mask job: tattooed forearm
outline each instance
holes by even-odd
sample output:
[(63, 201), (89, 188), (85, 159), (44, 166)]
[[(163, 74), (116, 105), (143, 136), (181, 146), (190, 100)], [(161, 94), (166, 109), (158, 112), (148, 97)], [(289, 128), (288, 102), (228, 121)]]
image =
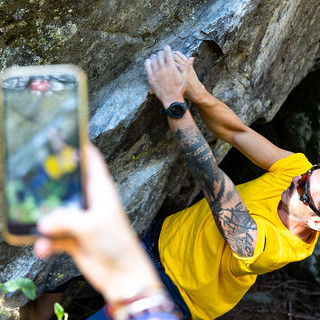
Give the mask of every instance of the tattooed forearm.
[(191, 126), (191, 127), (184, 129), (179, 129), (175, 134), (175, 138), (179, 148), (187, 163), (189, 169), (198, 182), (203, 188), (203, 183), (208, 183), (212, 185), (215, 181), (218, 182), (221, 176), (220, 171), (216, 163), (212, 152), (209, 146), (199, 130), (195, 127)]
[(175, 137), (178, 146), (187, 163), (189, 169), (194, 177), (200, 185), (209, 204), (219, 230), (234, 252), (241, 256), (252, 256), (254, 252), (257, 231), (257, 227), (255, 222), (249, 214), (241, 198), (232, 182), (218, 167), (212, 151), (204, 138), (198, 129), (195, 125), (182, 129), (178, 129), (175, 133)]

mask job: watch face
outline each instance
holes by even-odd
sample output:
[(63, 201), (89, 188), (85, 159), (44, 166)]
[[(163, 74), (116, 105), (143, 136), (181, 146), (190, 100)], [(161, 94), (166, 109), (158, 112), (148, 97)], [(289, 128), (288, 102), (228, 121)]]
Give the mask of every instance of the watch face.
[(173, 115), (176, 116), (178, 116), (184, 111), (181, 105), (174, 105), (171, 110)]
[(170, 106), (166, 111), (166, 113), (169, 117), (177, 119), (181, 118), (185, 113), (186, 111), (186, 105), (183, 103), (175, 102), (170, 105)]

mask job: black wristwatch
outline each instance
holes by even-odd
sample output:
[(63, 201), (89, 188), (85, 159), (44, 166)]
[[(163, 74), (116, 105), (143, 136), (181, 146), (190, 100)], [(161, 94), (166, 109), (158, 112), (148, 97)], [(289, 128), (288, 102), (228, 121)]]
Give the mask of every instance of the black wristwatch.
[(164, 112), (166, 115), (172, 118), (177, 119), (181, 118), (185, 113), (187, 109), (187, 107), (185, 103), (177, 102), (172, 102), (174, 103), (170, 104), (169, 108), (165, 109)]

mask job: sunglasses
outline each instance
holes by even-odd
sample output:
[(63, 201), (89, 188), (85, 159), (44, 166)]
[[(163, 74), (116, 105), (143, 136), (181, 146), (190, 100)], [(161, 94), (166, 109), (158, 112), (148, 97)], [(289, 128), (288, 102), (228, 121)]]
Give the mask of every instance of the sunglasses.
[(301, 201), (308, 204), (311, 209), (317, 214), (320, 215), (320, 211), (317, 209), (312, 200), (310, 193), (309, 177), (310, 177), (312, 172), (318, 169), (320, 169), (320, 165), (316, 165), (312, 166), (306, 173), (302, 174), (300, 180), (298, 181), (297, 188), (298, 193)]

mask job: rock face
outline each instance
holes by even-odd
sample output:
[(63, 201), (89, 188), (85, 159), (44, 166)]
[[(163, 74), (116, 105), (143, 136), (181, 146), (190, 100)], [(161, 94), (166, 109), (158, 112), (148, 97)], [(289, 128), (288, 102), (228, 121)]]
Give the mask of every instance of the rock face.
[[(90, 106), (90, 138), (102, 151), (117, 183), (129, 216), (137, 233), (142, 236), (153, 218), (159, 211), (162, 215), (172, 213), (190, 204), (199, 192), (178, 153), (164, 117), (159, 112), (161, 106), (155, 97), (148, 95), (149, 88), (143, 66), (144, 59), (167, 44), (189, 56), (193, 54), (196, 58), (195, 68), (208, 90), (225, 102), (249, 125), (257, 119), (271, 120), (283, 103), (290, 92), (310, 71), (319, 67), (320, 13), (320, 1), (284, 0), (211, 0), (165, 1), (147, 0), (117, 1), (113, 0), (77, 1), (32, 0), (21, 3), (5, 0), (0, 2), (0, 36), (1, 69), (12, 66), (64, 63), (73, 63), (83, 68), (88, 73)], [(71, 261), (63, 256), (42, 262), (35, 258), (30, 248), (13, 248), (1, 242), (1, 257), (0, 282), (23, 276), (34, 279), (38, 287), (38, 296), (46, 289), (52, 289), (78, 273)], [(206, 128), (193, 109), (197, 123), (212, 146), (219, 163), (230, 149), (228, 145), (216, 139)], [(7, 300), (12, 306), (19, 306), (26, 303), (26, 299), (17, 293)]]

